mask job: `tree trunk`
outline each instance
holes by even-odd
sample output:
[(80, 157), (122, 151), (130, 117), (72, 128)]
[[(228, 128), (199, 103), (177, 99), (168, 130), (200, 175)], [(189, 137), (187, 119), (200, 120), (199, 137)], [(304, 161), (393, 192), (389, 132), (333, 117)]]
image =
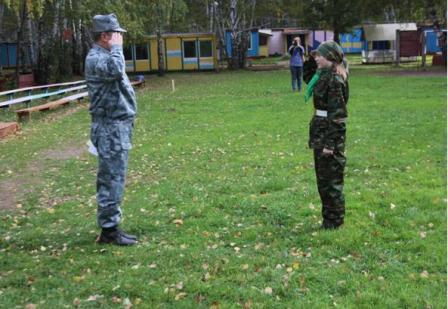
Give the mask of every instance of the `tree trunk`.
[(231, 69), (237, 69), (239, 66), (239, 48), (241, 39), (240, 32), (238, 31), (237, 8), (237, 0), (231, 0), (230, 14), (231, 30), (231, 44), (232, 42), (231, 50), (232, 50), (230, 66)]
[(3, 21), (5, 5), (2, 0), (2, 2), (0, 2), (0, 40), (3, 40)]
[(254, 20), (256, 4), (256, 0), (252, 0), (251, 3), (251, 12), (250, 23), (250, 27), (248, 28), (252, 28), (254, 24)]
[(334, 36), (333, 40), (337, 43), (339, 44), (340, 43), (340, 39), (339, 38), (340, 32), (338, 28), (339, 27), (335, 27), (333, 30)]
[(164, 76), (165, 71), (164, 58), (163, 48), (164, 48), (163, 44), (163, 40), (159, 29), (157, 32), (158, 56), (158, 76)]
[(17, 35), (17, 43), (16, 48), (17, 52), (16, 63), (15, 73), (16, 79), (16, 84), (18, 88), (19, 86), (19, 79), (21, 63), (22, 55), (22, 45), (23, 35), (25, 24), (26, 17), (27, 13), (27, 2), (23, 0), (22, 6), (19, 10), (18, 23), (19, 25)]

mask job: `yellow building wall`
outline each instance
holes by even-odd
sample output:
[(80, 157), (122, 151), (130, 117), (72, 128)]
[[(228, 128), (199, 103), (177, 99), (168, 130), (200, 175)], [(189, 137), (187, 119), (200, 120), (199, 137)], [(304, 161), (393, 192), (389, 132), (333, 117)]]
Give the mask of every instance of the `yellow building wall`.
[(157, 47), (158, 47), (156, 39), (151, 39), (150, 42), (150, 48), (151, 66), (150, 70), (158, 70), (158, 54)]
[(263, 45), (265, 46), (259, 46), (259, 56), (266, 57), (268, 57), (268, 45)]
[(166, 38), (166, 58), (167, 70), (182, 70), (182, 55), (181, 42), (180, 38)]
[(199, 69), (211, 69), (216, 68), (216, 63), (215, 59), (216, 57), (215, 42), (213, 38), (214, 37), (202, 37), (198, 40), (201, 41), (211, 41), (211, 48), (212, 56), (210, 57), (200, 57), (200, 64)]
[[(199, 46), (196, 45), (196, 52), (196, 56), (191, 58), (184, 58), (184, 54), (182, 54), (182, 58), (184, 70), (197, 70), (198, 68), (198, 57), (199, 49), (198, 51)], [(193, 42), (196, 44), (196, 37), (191, 37), (193, 38), (182, 38), (182, 44), (184, 44), (184, 42)]]
[(149, 58), (144, 60), (136, 60), (135, 63), (136, 68), (135, 69), (136, 72), (146, 72), (150, 70)]

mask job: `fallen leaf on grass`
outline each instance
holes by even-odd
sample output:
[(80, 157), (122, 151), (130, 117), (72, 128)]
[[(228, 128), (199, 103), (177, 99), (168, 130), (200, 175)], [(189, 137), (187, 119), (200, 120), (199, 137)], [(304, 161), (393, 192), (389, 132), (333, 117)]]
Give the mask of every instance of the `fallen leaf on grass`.
[(75, 283), (79, 283), (83, 281), (85, 278), (84, 276), (75, 276), (74, 275), (73, 280)]
[(27, 304), (25, 308), (28, 309), (36, 309), (36, 305), (34, 304)]
[(426, 232), (422, 231), (420, 232), (419, 233), (420, 238), (424, 239), (425, 237), (426, 239)]
[(180, 293), (179, 293), (175, 296), (175, 300), (179, 300), (187, 296), (187, 293), (183, 292)]
[(172, 221), (174, 222), (172, 223), (176, 224), (176, 226), (184, 225), (183, 224), (183, 220), (181, 219), (176, 219)]
[(253, 303), (253, 302), (250, 298), (248, 301), (244, 303), (243, 308), (246, 309), (250, 309), (252, 307)]
[(87, 301), (96, 301), (104, 296), (96, 294), (94, 295), (92, 295), (87, 298)]
[(271, 295), (273, 291), (271, 287), (267, 287), (262, 291), (266, 294)]
[(183, 283), (184, 282), (180, 282), (176, 284), (176, 288), (179, 290), (182, 290), (184, 286)]
[(396, 205), (392, 203), (390, 205), (390, 209), (392, 209), (396, 208)]
[(249, 265), (248, 264), (244, 264), (243, 266), (242, 264), (242, 269), (245, 271), (249, 269)]
[(129, 309), (132, 308), (132, 303), (129, 298), (125, 298), (123, 302), (124, 307), (125, 309)]
[(123, 302), (122, 301), (122, 299), (118, 297), (114, 296), (112, 298), (112, 302), (116, 304)]
[(421, 278), (428, 278), (429, 276), (429, 274), (425, 269), (420, 275)]

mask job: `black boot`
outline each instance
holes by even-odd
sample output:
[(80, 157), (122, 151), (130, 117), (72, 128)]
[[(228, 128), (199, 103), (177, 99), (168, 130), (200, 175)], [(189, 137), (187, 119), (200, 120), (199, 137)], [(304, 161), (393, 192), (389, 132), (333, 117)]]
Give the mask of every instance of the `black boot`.
[(320, 229), (331, 230), (337, 229), (343, 225), (343, 221), (338, 222), (334, 222), (330, 221), (324, 219), (320, 228)]
[(113, 244), (121, 246), (129, 246), (134, 245), (137, 243), (137, 239), (134, 235), (130, 235), (125, 233), (119, 229), (117, 228), (113, 228), (111, 229), (102, 229), (101, 233), (97, 240), (98, 243), (103, 244)]
[(136, 240), (137, 240), (137, 236), (130, 234), (126, 233), (122, 230), (118, 228), (116, 229), (125, 237), (129, 239)]

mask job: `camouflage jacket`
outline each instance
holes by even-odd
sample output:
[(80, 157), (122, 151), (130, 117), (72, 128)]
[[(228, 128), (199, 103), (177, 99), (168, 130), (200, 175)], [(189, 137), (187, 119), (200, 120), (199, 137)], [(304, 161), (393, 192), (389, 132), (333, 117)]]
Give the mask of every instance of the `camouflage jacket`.
[(90, 112), (94, 122), (96, 118), (114, 120), (129, 120), (134, 118), (136, 113), (136, 97), (132, 86), (125, 72), (125, 62), (121, 45), (113, 45), (110, 51), (94, 43), (86, 58), (85, 67), (85, 77), (90, 98)]
[(310, 128), (309, 147), (315, 149), (320, 149), (325, 148), (340, 151), (344, 151), (345, 147), (346, 123), (346, 119), (348, 115), (346, 106), (348, 101), (349, 94), (348, 87), (348, 81), (345, 81), (331, 69), (322, 70), (320, 78), (314, 88), (313, 95), (313, 101), (315, 110), (327, 111), (327, 117), (322, 117), (315, 114), (310, 123)]

